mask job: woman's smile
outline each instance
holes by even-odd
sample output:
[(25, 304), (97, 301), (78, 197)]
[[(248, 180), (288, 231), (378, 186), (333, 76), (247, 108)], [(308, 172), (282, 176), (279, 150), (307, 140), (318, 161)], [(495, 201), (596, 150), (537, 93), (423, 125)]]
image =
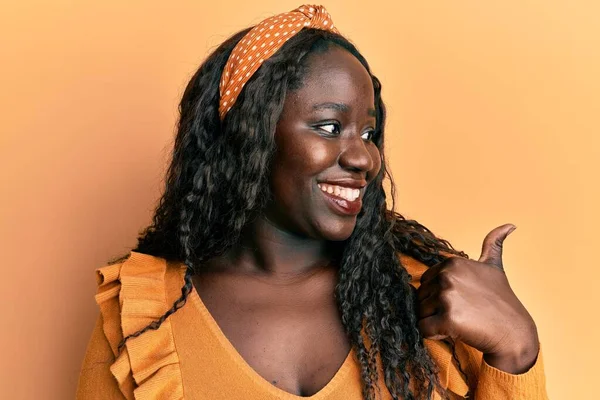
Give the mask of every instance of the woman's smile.
[(354, 185), (360, 185), (359, 188), (355, 187), (336, 185), (323, 182), (317, 184), (327, 203), (335, 213), (343, 215), (357, 215), (360, 211), (362, 207), (362, 195), (364, 192), (364, 186), (359, 181)]

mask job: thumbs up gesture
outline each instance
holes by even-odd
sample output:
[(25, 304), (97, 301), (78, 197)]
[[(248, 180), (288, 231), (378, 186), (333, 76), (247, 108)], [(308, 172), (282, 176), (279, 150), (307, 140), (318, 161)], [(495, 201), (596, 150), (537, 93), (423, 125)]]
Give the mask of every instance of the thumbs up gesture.
[(504, 270), (502, 258), (503, 245), (505, 238), (517, 228), (509, 223), (493, 229), (484, 239), (481, 256), (478, 261), (457, 257), (451, 257), (430, 268), (422, 275), (417, 293), (419, 329), (424, 338), (435, 340), (450, 338), (460, 341), (482, 352), (487, 363), (499, 369), (513, 374), (525, 372), (535, 363), (539, 348), (539, 343), (536, 326), (532, 318), (511, 288)]

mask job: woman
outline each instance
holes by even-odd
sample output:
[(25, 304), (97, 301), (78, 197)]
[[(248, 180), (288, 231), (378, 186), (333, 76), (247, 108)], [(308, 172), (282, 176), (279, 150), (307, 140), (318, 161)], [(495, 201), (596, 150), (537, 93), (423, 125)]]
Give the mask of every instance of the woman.
[(126, 257), (98, 270), (99, 288), (96, 298), (101, 310), (82, 369), (78, 391), (78, 399), (298, 399), (305, 397), (317, 400), (466, 398), (489, 399), (546, 399), (543, 365), (535, 323), (511, 290), (502, 268), (501, 245), (514, 226), (502, 225), (486, 236), (480, 261), (471, 260), (419, 224), (387, 209), (382, 183), (386, 173), (383, 151), (385, 116), (380, 84), (357, 49), (338, 33), (324, 7), (305, 5), (291, 12), (277, 15), (231, 37), (211, 54), (188, 84), (180, 105), (180, 121), (165, 191), (151, 225), (141, 236), (137, 247)]

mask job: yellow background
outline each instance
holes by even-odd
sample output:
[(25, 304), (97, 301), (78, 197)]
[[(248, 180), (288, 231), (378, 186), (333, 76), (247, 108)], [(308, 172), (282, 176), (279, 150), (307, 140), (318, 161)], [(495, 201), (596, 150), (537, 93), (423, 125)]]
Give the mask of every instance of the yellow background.
[[(599, 287), (596, 228), (599, 224), (600, 33), (598, 1), (372, 1), (329, 1), (325, 3), (339, 29), (358, 45), (383, 83), (383, 94), (389, 108), (388, 155), (398, 187), (398, 211), (418, 220), (477, 259), (484, 234), (501, 223), (512, 222), (519, 227), (505, 242), (505, 265), (512, 287), (535, 319), (544, 346), (549, 393), (552, 399), (590, 399), (596, 392)], [(273, 14), (296, 8), (297, 1), (55, 1), (28, 0), (3, 3), (0, 18), (0, 179), (2, 191), (0, 211), (2, 349), (0, 383), (3, 399), (72, 399), (83, 354), (96, 315), (94, 269), (134, 245), (137, 231), (147, 225), (162, 186), (161, 179), (173, 139), (177, 103), (187, 81), (209, 51), (232, 33)]]

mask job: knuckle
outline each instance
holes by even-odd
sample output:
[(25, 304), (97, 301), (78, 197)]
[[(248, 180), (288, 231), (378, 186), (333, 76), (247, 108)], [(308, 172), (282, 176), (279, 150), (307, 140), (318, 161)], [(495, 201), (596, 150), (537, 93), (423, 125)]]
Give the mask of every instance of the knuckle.
[(458, 261), (459, 263), (458, 257), (448, 257), (444, 262), (444, 264), (446, 268), (452, 268), (456, 266), (457, 264)]
[(449, 289), (455, 287), (455, 286), (457, 282), (457, 278), (455, 274), (450, 271), (446, 270), (439, 274), (439, 284), (442, 289)]
[(444, 312), (449, 312), (452, 304), (452, 291), (448, 290), (443, 290), (439, 295), (439, 299), (440, 303), (444, 306)]

